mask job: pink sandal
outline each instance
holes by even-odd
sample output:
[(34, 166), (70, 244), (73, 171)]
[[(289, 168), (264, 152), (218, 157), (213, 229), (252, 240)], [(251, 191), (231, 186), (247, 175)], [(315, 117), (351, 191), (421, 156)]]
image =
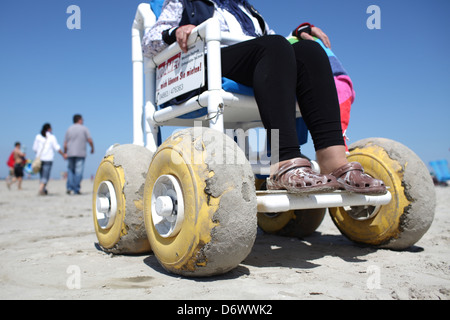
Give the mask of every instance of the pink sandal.
[(267, 188), (270, 190), (286, 190), (291, 193), (327, 192), (337, 190), (339, 189), (339, 184), (334, 176), (319, 174), (312, 170), (311, 164), (308, 160), (301, 158), (296, 158), (279, 167), (277, 172), (269, 178), (267, 180)]
[(375, 179), (364, 173), (363, 167), (357, 162), (351, 162), (335, 170), (335, 171), (330, 174), (335, 177), (340, 185), (341, 189), (356, 193), (367, 194), (385, 194), (387, 191), (386, 187), (383, 181)]

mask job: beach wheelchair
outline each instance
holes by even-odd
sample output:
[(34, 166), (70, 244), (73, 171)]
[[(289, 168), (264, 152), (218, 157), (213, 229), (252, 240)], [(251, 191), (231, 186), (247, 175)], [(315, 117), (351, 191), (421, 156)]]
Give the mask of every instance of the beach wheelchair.
[[(328, 193), (298, 195), (280, 191), (266, 191), (265, 184), (270, 165), (270, 149), (265, 142), (261, 122), (257, 106), (249, 88), (222, 79), (220, 67), (220, 48), (223, 43), (230, 44), (249, 39), (221, 33), (219, 21), (211, 19), (198, 26), (190, 36), (188, 54), (182, 53), (176, 42), (152, 59), (143, 58), (141, 42), (144, 32), (156, 22), (156, 15), (148, 3), (139, 4), (132, 29), (133, 90), (133, 144), (113, 145), (106, 153), (98, 168), (94, 181), (93, 200), (93, 219), (99, 246), (106, 252), (116, 254), (144, 254), (152, 251), (161, 265), (169, 272), (185, 276), (201, 277), (222, 274), (238, 266), (251, 251), (259, 228), (269, 233), (293, 237), (304, 237), (313, 233), (319, 226), (328, 208), (333, 221), (342, 234), (358, 243), (377, 247), (401, 250), (414, 245), (428, 229), (433, 219), (435, 203), (434, 187), (427, 169), (420, 159), (408, 148), (391, 140), (378, 138), (366, 139), (349, 146), (349, 160), (361, 162), (368, 174), (385, 182), (389, 192), (384, 195), (365, 195), (339, 191)], [(170, 137), (162, 141), (161, 129), (164, 125), (178, 128)], [(170, 102), (184, 96), (187, 92), (204, 87), (195, 94), (176, 106)]]

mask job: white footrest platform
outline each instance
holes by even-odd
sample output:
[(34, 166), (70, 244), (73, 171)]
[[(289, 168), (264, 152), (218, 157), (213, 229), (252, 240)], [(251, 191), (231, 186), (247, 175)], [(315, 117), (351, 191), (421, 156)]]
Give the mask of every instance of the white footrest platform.
[(351, 206), (373, 206), (386, 205), (391, 201), (392, 197), (390, 191), (383, 195), (370, 195), (358, 194), (342, 191), (337, 191), (330, 193), (320, 193), (298, 194), (288, 193), (285, 191), (257, 191), (257, 211), (261, 213), (271, 213), (284, 212), (294, 210), (324, 208)]

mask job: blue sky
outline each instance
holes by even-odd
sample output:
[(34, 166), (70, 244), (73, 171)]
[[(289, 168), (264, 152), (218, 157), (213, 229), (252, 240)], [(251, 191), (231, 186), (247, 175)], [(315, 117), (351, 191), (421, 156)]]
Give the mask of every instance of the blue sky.
[[(0, 107), (2, 114), (2, 136), (0, 140), (0, 178), (7, 175), (6, 161), (16, 141), (21, 141), (27, 149), (28, 157), (32, 159), (34, 154), (31, 150), (34, 138), (45, 122), (51, 122), (54, 133), (61, 145), (67, 128), (71, 125), (73, 113), (81, 113), (93, 136), (96, 152), (88, 156), (85, 169), (85, 178), (93, 176), (106, 149), (113, 143), (132, 143), (132, 107), (131, 26), (137, 6), (142, 1), (128, 0), (1, 0), (0, 6)], [(308, 21), (323, 29), (330, 37), (333, 51), (341, 60), (354, 82), (356, 98), (352, 111), (348, 135), (352, 142), (369, 137), (385, 137), (401, 142), (417, 153), (425, 163), (438, 159), (450, 159), (450, 62), (449, 58), (450, 0), (317, 0), (313, 1), (293, 0), (253, 0), (251, 2), (279, 34), (286, 35), (301, 22)], [(81, 8), (81, 30), (69, 30), (65, 24), (69, 16), (66, 11), (71, 4)], [(365, 12), (370, 5), (377, 5), (381, 10), (381, 30), (368, 30), (366, 23), (370, 15)], [(52, 175), (57, 178), (60, 172), (66, 170), (66, 163), (56, 154)], [(304, 153), (314, 156), (311, 143), (303, 148)]]

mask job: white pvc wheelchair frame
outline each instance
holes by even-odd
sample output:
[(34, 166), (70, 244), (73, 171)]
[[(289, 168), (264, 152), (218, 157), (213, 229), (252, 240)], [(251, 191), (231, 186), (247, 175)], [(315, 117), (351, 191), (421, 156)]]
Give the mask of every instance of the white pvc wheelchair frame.
[[(207, 73), (208, 89), (197, 97), (192, 98), (183, 104), (158, 110), (155, 105), (156, 73), (156, 67), (160, 64), (181, 51), (178, 44), (174, 43), (151, 60), (143, 56), (142, 45), (142, 38), (146, 31), (156, 23), (156, 18), (148, 3), (142, 3), (138, 7), (132, 30), (133, 95), (133, 144), (147, 147), (151, 152), (156, 152), (158, 145), (159, 126), (181, 126), (192, 127), (195, 121), (201, 121), (216, 130), (224, 132), (226, 128), (247, 130), (254, 127), (261, 127), (257, 106), (254, 98), (248, 96), (222, 91), (221, 44), (231, 44), (252, 39), (248, 37), (235, 37), (229, 34), (221, 33), (219, 21), (213, 18), (196, 27), (189, 38), (188, 45), (195, 43), (199, 38), (206, 42), (207, 56)], [(301, 195), (289, 194), (283, 191), (271, 192), (257, 191), (258, 207), (258, 212), (285, 212), (291, 210), (353, 206), (373, 206), (378, 207), (390, 202), (392, 196), (388, 191), (386, 195), (373, 196), (340, 192)], [(207, 119), (214, 115), (214, 120), (190, 119), (177, 119), (177, 117), (205, 107), (209, 110)], [(254, 172), (261, 174), (265, 169), (254, 165)]]

